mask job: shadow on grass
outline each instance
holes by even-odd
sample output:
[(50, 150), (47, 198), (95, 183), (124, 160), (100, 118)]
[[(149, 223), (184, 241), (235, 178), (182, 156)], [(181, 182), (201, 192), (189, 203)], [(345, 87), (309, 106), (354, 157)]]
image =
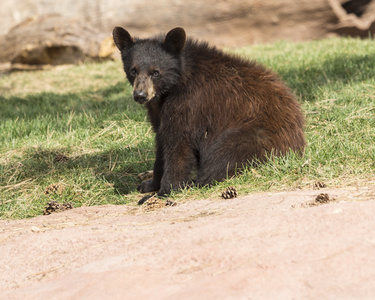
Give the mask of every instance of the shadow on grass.
[(286, 67), (278, 72), (283, 79), (287, 81), (290, 87), (299, 95), (303, 95), (303, 98), (308, 101), (315, 101), (314, 94), (322, 88), (327, 85), (331, 86), (339, 83), (342, 85), (365, 81), (374, 76), (375, 64), (375, 54), (368, 54), (364, 55), (352, 53), (353, 54), (333, 58), (329, 58), (319, 61), (319, 64), (302, 64), (298, 67)]
[(8, 97), (0, 96), (0, 119), (4, 120), (9, 119), (20, 119), (26, 121), (48, 116), (56, 117), (73, 112), (78, 113), (82, 112), (88, 114), (92, 113), (94, 115), (101, 114), (105, 114), (109, 115), (129, 111), (128, 117), (137, 116), (143, 113), (141, 106), (133, 101), (130, 96), (124, 93), (124, 89), (127, 85), (123, 83), (117, 83), (117, 84), (106, 88), (95, 91), (86, 91), (79, 93), (65, 93), (65, 94), (46, 92), (34, 94), (29, 94), (23, 97), (17, 96), (10, 96)]
[[(94, 92), (88, 91), (80, 93), (70, 93), (64, 94), (48, 93), (30, 94), (23, 97), (12, 96), (7, 98), (0, 96), (0, 120), (6, 121), (12, 120), (7, 125), (3, 125), (3, 139), (8, 140), (27, 139), (30, 134), (37, 135), (46, 135), (49, 131), (67, 131), (67, 121), (72, 111), (74, 111), (77, 128), (89, 126), (100, 131), (107, 120), (119, 120), (130, 119), (140, 123), (145, 120), (146, 113), (141, 105), (137, 104), (128, 96), (124, 96), (124, 83), (117, 84)], [(84, 181), (83, 175), (90, 181), (100, 180), (113, 186), (115, 193), (124, 194), (132, 192), (139, 183), (137, 174), (151, 168), (151, 162), (138, 161), (141, 156), (147, 157), (153, 155), (153, 149), (145, 142), (138, 142), (137, 147), (130, 147), (114, 150), (84, 154), (80, 156), (69, 157), (69, 148), (46, 149), (30, 147), (22, 150), (21, 158), (12, 159), (9, 164), (0, 164), (0, 186), (6, 184), (11, 180), (15, 184), (30, 179), (36, 179), (39, 184), (47, 184), (47, 181), (65, 179), (69, 181)], [(56, 162), (56, 157), (61, 154), (67, 155), (68, 160)], [(79, 115), (91, 115), (93, 120), (93, 125), (84, 117), (79, 119)]]
[[(129, 117), (135, 116), (137, 117), (146, 115), (140, 105), (136, 104), (131, 98), (130, 93), (125, 96), (124, 89), (130, 89), (130, 85), (124, 82), (120, 82), (116, 84), (96, 91), (86, 91), (79, 93), (70, 93), (62, 94), (50, 92), (26, 95), (25, 97), (13, 96), (8, 97), (0, 96), (0, 119), (18, 119), (29, 120), (48, 115), (56, 116), (58, 114), (62, 115), (74, 111), (77, 113), (81, 112), (97, 114), (98, 113), (103, 113), (116, 115), (120, 112), (131, 111), (126, 115)], [(317, 64), (301, 64), (297, 67), (289, 66), (285, 66), (278, 71), (282, 78), (288, 82), (291, 87), (297, 94), (302, 95), (309, 101), (313, 101), (315, 91), (323, 86), (338, 83), (346, 84), (354, 82), (360, 82), (369, 78), (373, 74), (369, 74), (362, 70), (371, 70), (372, 73), (375, 68), (375, 54), (353, 54), (323, 59)]]
[(36, 180), (37, 185), (45, 186), (51, 183), (51, 180), (58, 181), (72, 182), (76, 184), (85, 186), (85, 189), (90, 189), (100, 181), (104, 184), (109, 183), (113, 188), (115, 193), (122, 195), (129, 194), (141, 183), (137, 175), (142, 172), (152, 168), (153, 159), (151, 158), (146, 161), (130, 161), (128, 157), (133, 157), (141, 155), (145, 157), (154, 155), (151, 150), (139, 148), (130, 148), (123, 150), (115, 150), (92, 153), (73, 157), (69, 155), (69, 150), (64, 148), (47, 150), (48, 149), (40, 149), (30, 148), (25, 151), (21, 161), (8, 164), (1, 164), (0, 167), (2, 171), (0, 185), (8, 184), (9, 178), (16, 178), (15, 184), (29, 180)]

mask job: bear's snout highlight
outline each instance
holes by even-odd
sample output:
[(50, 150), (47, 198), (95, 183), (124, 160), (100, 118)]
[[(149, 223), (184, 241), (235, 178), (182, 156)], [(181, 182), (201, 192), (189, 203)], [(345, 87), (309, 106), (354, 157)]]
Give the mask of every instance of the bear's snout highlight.
[(137, 77), (134, 82), (133, 93), (133, 97), (135, 101), (141, 104), (147, 103), (148, 101), (152, 100), (155, 96), (155, 91), (153, 83), (151, 77), (142, 76), (141, 77)]

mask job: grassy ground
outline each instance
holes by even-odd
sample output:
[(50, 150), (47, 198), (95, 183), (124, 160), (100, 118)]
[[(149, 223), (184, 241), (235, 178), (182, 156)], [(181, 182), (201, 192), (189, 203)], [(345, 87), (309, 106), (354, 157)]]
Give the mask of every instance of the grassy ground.
[[(130, 85), (126, 83), (120, 61), (61, 67), (51, 70), (28, 72), (17, 72), (0, 76), (0, 219), (29, 217), (41, 214), (47, 202), (51, 200), (62, 202), (70, 201), (75, 207), (86, 205), (135, 203), (140, 197), (135, 188), (139, 184), (138, 173), (152, 169), (154, 156), (154, 137), (143, 108), (132, 100)], [(289, 156), (273, 160), (256, 170), (250, 168), (242, 175), (209, 188), (184, 190), (171, 196), (175, 199), (205, 197), (217, 197), (226, 186), (235, 185), (241, 195), (254, 191), (288, 189), (308, 187), (316, 180), (323, 181), (330, 186), (355, 184), (359, 181), (375, 179), (375, 40), (331, 39), (304, 43), (279, 43), (271, 45), (259, 45), (235, 50), (237, 54), (257, 60), (274, 69), (290, 86), (300, 98), (306, 117), (306, 136), (308, 144), (303, 157)]]

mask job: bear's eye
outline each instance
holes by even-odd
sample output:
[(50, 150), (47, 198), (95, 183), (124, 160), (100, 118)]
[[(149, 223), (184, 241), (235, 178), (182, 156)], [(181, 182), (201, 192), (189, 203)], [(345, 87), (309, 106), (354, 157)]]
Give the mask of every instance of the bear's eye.
[(158, 77), (160, 74), (160, 72), (156, 70), (154, 72), (153, 70), (152, 76), (154, 77)]
[(136, 76), (137, 72), (135, 68), (132, 68), (130, 71), (130, 75), (132, 76)]

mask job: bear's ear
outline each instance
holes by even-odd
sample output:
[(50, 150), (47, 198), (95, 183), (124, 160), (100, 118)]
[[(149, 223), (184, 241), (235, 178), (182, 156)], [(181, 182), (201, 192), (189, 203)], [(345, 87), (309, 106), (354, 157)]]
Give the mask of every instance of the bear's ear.
[(186, 40), (186, 34), (183, 28), (179, 27), (178, 27), (169, 31), (165, 38), (164, 43), (164, 45), (168, 51), (174, 54), (181, 54), (184, 48)]
[(116, 45), (119, 50), (122, 51), (129, 49), (134, 43), (134, 41), (130, 34), (126, 30), (121, 27), (115, 27), (113, 30), (113, 38)]

